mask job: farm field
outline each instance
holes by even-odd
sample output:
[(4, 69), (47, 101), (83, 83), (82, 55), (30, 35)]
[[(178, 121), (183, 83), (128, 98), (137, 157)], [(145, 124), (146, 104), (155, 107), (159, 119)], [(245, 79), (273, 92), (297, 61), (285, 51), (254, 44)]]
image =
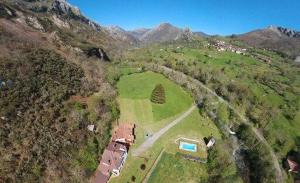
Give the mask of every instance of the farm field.
[[(130, 149), (128, 158), (122, 171), (120, 176), (112, 178), (109, 182), (141, 182), (146, 176), (162, 150), (164, 150), (164, 154), (158, 164), (159, 170), (165, 171), (163, 164), (169, 161), (178, 160), (178, 166), (173, 167), (175, 176), (177, 171), (181, 171), (181, 168), (186, 168), (187, 171), (197, 167), (197, 172), (192, 174), (185, 172), (186, 179), (196, 180), (196, 176), (206, 176), (206, 170), (204, 165), (198, 164), (178, 157), (177, 153), (178, 145), (175, 141), (179, 138), (200, 139), (201, 141), (204, 137), (213, 136), (218, 140), (222, 140), (218, 129), (211, 120), (200, 115), (199, 111), (196, 109), (187, 117), (168, 131), (155, 142), (153, 146), (140, 156), (136, 157), (132, 157), (132, 151), (148, 138), (147, 135), (154, 133), (185, 112), (189, 107), (193, 105), (192, 99), (187, 92), (161, 75), (151, 72), (144, 72), (146, 73), (133, 74), (121, 77), (118, 84), (119, 96), (118, 100), (121, 114), (118, 122), (129, 122), (134, 121), (136, 124), (136, 143)], [(150, 102), (150, 95), (156, 84), (163, 84), (166, 94), (166, 104), (154, 104)], [(200, 153), (203, 159), (207, 157), (206, 149)], [(138, 83), (143, 83), (142, 88)], [(156, 169), (153, 173), (158, 172)], [(172, 173), (168, 176), (172, 177)]]

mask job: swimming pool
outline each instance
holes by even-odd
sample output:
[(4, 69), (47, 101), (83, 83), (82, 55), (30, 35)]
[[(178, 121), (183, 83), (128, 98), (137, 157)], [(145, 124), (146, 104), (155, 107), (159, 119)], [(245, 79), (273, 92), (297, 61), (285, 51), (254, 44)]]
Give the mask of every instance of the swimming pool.
[(187, 151), (193, 152), (197, 152), (197, 145), (195, 144), (184, 142), (180, 142), (179, 149), (181, 149)]

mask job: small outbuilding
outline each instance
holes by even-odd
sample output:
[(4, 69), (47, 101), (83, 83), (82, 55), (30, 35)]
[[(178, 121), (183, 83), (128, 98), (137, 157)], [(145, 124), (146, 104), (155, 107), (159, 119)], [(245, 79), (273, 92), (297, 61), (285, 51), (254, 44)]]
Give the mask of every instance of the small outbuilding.
[(289, 170), (287, 171), (291, 172), (298, 173), (299, 169), (299, 165), (294, 161), (290, 159), (287, 159), (287, 162), (289, 166)]
[(87, 128), (89, 131), (94, 132), (95, 126), (96, 125), (88, 125)]
[(212, 148), (214, 145), (216, 141), (215, 140), (213, 137), (211, 137), (206, 144), (207, 148)]

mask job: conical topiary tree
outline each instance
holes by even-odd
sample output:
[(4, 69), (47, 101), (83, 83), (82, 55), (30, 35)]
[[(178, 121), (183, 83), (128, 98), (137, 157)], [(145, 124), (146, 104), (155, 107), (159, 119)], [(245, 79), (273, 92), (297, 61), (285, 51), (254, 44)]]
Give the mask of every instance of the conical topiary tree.
[(160, 84), (156, 85), (156, 86), (152, 92), (151, 97), (151, 102), (158, 104), (162, 104), (166, 102), (165, 91), (163, 86), (161, 85), (163, 84)]

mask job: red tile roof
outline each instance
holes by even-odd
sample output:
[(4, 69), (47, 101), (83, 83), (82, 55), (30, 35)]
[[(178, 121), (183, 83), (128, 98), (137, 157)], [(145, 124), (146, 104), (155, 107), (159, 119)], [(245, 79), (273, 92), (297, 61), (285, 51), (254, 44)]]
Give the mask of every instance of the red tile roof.
[(289, 163), (290, 171), (294, 172), (298, 172), (299, 168), (298, 164), (296, 162), (289, 159), (287, 159), (288, 165)]
[(97, 170), (96, 171), (94, 177), (92, 179), (91, 183), (107, 183), (110, 177), (110, 175), (104, 175), (101, 171)]
[(127, 150), (126, 146), (117, 142), (110, 142), (109, 144), (102, 155), (100, 163), (98, 167), (92, 180), (93, 183), (107, 183), (113, 170), (115, 169), (119, 169), (121, 167), (124, 160), (124, 156), (127, 152)]
[[(133, 144), (135, 139), (134, 132), (135, 125), (133, 124), (127, 123), (125, 124), (121, 124), (116, 127), (113, 132), (112, 142), (109, 143), (109, 144), (104, 151), (101, 158), (100, 163), (95, 173), (95, 174), (91, 180), (94, 183), (107, 183), (110, 177), (113, 172), (113, 170), (118, 170), (118, 173), (122, 165), (123, 167), (124, 157), (127, 153), (127, 147), (123, 144), (131, 145)], [(76, 96), (75, 99), (77, 99)]]
[(130, 145), (134, 143), (135, 138), (134, 131), (135, 125), (130, 123), (124, 123), (119, 125), (114, 129), (113, 133), (112, 140), (115, 141), (126, 143), (130, 144)]
[(125, 145), (115, 142), (111, 142), (107, 147), (104, 152), (101, 159), (100, 164), (100, 170), (103, 172), (107, 171), (108, 168), (110, 170), (114, 169), (118, 169), (120, 167), (123, 160), (123, 156), (126, 152), (127, 154), (127, 149)]

